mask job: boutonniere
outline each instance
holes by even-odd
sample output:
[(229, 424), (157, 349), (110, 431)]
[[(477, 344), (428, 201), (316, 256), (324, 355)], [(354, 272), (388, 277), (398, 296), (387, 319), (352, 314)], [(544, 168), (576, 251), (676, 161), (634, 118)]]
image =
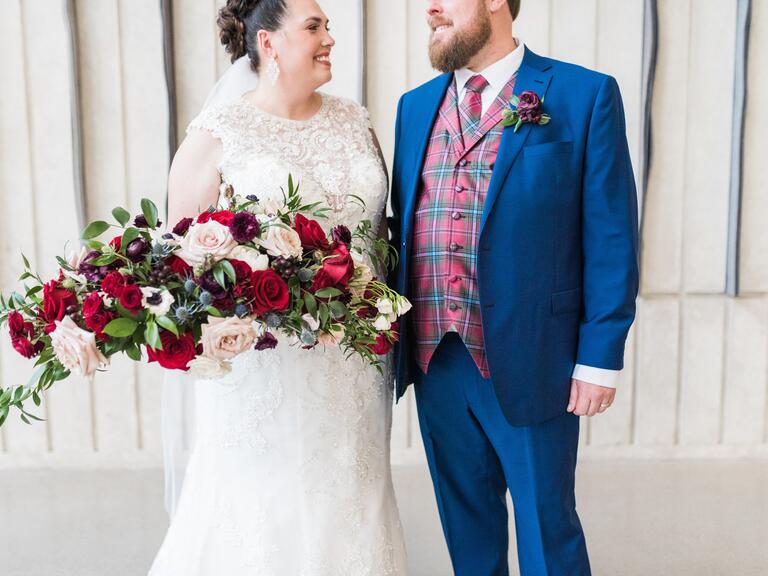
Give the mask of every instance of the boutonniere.
[(524, 91), (518, 96), (513, 95), (509, 102), (508, 107), (504, 110), (502, 123), (504, 127), (514, 126), (514, 132), (517, 132), (523, 123), (530, 123), (540, 125), (545, 125), (549, 123), (551, 119), (549, 115), (542, 113), (543, 100), (533, 91)]

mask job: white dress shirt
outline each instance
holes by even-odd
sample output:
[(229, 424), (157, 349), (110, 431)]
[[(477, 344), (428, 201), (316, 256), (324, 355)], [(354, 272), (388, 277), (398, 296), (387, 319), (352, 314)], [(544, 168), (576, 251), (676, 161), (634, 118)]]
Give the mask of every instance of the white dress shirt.
[[(512, 76), (516, 74), (522, 62), (525, 51), (525, 45), (516, 37), (517, 48), (501, 59), (480, 71), (473, 71), (467, 68), (458, 69), (455, 73), (455, 77), (458, 93), (458, 102), (462, 101), (466, 93), (466, 83), (474, 75), (481, 74), (486, 80), (488, 84), (481, 96), (482, 100), (482, 114), (484, 115)], [(572, 374), (572, 378), (605, 387), (616, 388), (620, 371), (593, 367), (577, 364)], [(451, 325), (448, 331), (456, 331), (455, 325)]]

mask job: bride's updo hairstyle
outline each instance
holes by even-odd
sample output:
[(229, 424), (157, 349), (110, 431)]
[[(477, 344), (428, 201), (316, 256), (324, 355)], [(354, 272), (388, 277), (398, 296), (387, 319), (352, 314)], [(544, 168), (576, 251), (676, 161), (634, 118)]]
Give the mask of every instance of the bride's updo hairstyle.
[(247, 54), (251, 61), (251, 65), (254, 71), (258, 72), (260, 65), (256, 36), (259, 30), (266, 30), (272, 32), (279, 30), (282, 26), (287, 9), (286, 0), (227, 0), (226, 5), (220, 9), (217, 20), (221, 42), (225, 47), (226, 52), (230, 54), (232, 62)]

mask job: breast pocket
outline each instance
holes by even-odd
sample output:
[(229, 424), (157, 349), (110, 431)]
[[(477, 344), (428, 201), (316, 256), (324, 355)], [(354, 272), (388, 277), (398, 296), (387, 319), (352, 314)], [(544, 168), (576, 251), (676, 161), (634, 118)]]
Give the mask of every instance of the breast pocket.
[(573, 150), (573, 141), (559, 141), (557, 142), (550, 142), (539, 144), (530, 145), (523, 148), (523, 156), (527, 158), (548, 155), (570, 154)]

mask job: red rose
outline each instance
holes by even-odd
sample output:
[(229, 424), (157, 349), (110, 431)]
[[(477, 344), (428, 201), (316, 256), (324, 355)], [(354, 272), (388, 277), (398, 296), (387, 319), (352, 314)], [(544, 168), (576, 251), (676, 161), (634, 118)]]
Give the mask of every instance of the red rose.
[(83, 318), (87, 328), (94, 332), (97, 338), (101, 340), (105, 340), (110, 339), (108, 335), (104, 334), (103, 330), (106, 325), (115, 318), (115, 315), (104, 308), (103, 300), (97, 292), (93, 292), (87, 296), (83, 302)]
[(343, 244), (338, 244), (333, 249), (332, 256), (324, 260), (321, 268), (316, 274), (313, 283), (312, 292), (329, 287), (346, 288), (354, 273), (354, 263), (348, 248)]
[(310, 220), (300, 214), (296, 214), (294, 227), (301, 240), (302, 246), (306, 249), (315, 249), (328, 250), (330, 247), (327, 236), (318, 222), (314, 220)]
[(55, 320), (62, 320), (66, 313), (66, 309), (72, 305), (77, 305), (77, 298), (74, 293), (65, 289), (61, 288), (58, 282), (52, 280), (44, 285), (43, 290), (43, 317), (48, 323), (51, 330), (55, 329)]
[(193, 336), (189, 333), (183, 334), (178, 338), (170, 332), (163, 330), (160, 335), (163, 350), (153, 350), (148, 344), (146, 347), (148, 358), (148, 362), (157, 362), (164, 368), (174, 370), (180, 370), (187, 371), (189, 362), (196, 357), (198, 352), (196, 348)]
[(115, 236), (109, 243), (109, 244), (115, 251), (119, 251), (122, 239), (122, 236)]
[(11, 338), (13, 347), (19, 354), (28, 359), (36, 356), (43, 350), (44, 345), (41, 341), (34, 345), (26, 338), (21, 336)]
[(250, 265), (245, 262), (241, 260), (233, 259), (228, 260), (233, 267), (235, 271), (236, 275), (236, 282), (239, 283), (250, 278), (252, 271)]
[(375, 344), (370, 346), (370, 348), (376, 355), (384, 355), (391, 351), (395, 343), (399, 340), (398, 331), (399, 327), (398, 322), (393, 322), (391, 329), (391, 335), (389, 338), (384, 332), (377, 335)]
[(274, 270), (268, 269), (269, 270), (252, 272), (251, 278), (253, 301), (252, 305), (254, 313), (261, 315), (273, 311), (283, 311), (288, 307), (289, 299), (289, 291), (286, 283)]
[(126, 278), (118, 272), (114, 271), (108, 273), (102, 281), (101, 288), (107, 295), (113, 298), (119, 298), (121, 295), (126, 285)]
[(9, 314), (7, 319), (9, 328), (10, 334), (12, 338), (21, 335), (25, 328), (25, 322), (23, 317), (18, 311), (14, 311)]
[(164, 262), (171, 267), (172, 272), (182, 278), (185, 278), (193, 273), (193, 268), (182, 259), (176, 255), (172, 255)]
[(125, 286), (119, 297), (120, 304), (128, 310), (136, 313), (142, 309), (142, 299), (143, 295), (139, 287), (133, 283)]
[(224, 210), (223, 211), (213, 212), (209, 212), (207, 211), (200, 214), (198, 218), (198, 223), (205, 223), (211, 220), (213, 220), (219, 223), (228, 227), (230, 226), (234, 217), (234, 213), (230, 211)]

